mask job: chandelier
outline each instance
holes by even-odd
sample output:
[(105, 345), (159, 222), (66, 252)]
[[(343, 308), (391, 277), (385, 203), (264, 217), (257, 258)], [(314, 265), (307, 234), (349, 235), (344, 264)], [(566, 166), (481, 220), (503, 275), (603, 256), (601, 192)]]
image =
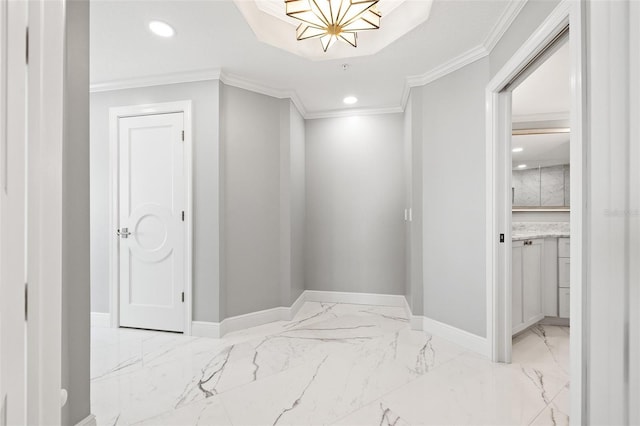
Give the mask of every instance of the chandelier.
[(296, 30), (297, 41), (315, 38), (320, 38), (324, 53), (339, 39), (357, 48), (357, 31), (379, 29), (381, 15), (375, 7), (379, 0), (285, 0), (286, 15), (301, 21)]

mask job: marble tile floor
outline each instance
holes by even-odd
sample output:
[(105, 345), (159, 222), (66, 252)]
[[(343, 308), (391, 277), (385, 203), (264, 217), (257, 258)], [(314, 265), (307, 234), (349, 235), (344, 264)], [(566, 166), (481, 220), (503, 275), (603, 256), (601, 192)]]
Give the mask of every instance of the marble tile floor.
[(169, 333), (127, 329), (92, 328), (91, 403), (99, 426), (134, 425), (442, 425), (559, 425), (568, 424), (569, 402), (569, 328), (537, 325), (514, 338), (513, 364), (495, 364), (446, 340), (411, 329), (403, 308), (307, 302), (292, 321), (281, 321), (230, 334), (221, 339), (198, 338)]

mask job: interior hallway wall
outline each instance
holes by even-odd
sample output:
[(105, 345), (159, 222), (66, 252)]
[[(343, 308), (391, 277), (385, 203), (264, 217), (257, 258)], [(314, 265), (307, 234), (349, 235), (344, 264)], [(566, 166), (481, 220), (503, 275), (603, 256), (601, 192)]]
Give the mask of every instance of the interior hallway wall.
[(489, 71), (489, 58), (483, 58), (434, 82), (419, 88), (415, 94), (422, 96), (423, 151), (422, 155), (423, 191), (423, 246), (424, 312), (427, 317), (482, 336), (486, 336), (485, 275), (485, 130), (485, 87), (488, 81)]
[(222, 221), (223, 245), (222, 262), (226, 296), (224, 318), (291, 304), (303, 290), (302, 262), (304, 234), (304, 146), (305, 136), (303, 119), (289, 99), (279, 99), (223, 84), (221, 88), (222, 206)]
[(109, 312), (109, 285), (108, 280), (109, 258), (109, 238), (115, 238), (115, 230), (109, 228), (109, 108), (144, 104), (192, 100), (193, 140), (193, 307), (194, 320), (215, 322), (220, 320), (219, 302), (220, 298), (219, 232), (219, 81), (206, 81), (91, 93), (90, 100), (91, 149), (90, 158), (91, 224), (91, 312)]
[(486, 336), (485, 229), (485, 88), (492, 77), (546, 18), (558, 4), (557, 0), (543, 1), (529, 0), (488, 57), (483, 58), (422, 87), (412, 88), (411, 97), (422, 97), (422, 117), (421, 121), (423, 190), (423, 245), (424, 315), (480, 336)]
[(394, 294), (405, 295), (405, 232), (403, 214), (405, 206), (403, 120), (403, 114), (376, 115), (306, 120), (306, 192), (307, 232), (305, 272), (305, 289), (316, 290)]

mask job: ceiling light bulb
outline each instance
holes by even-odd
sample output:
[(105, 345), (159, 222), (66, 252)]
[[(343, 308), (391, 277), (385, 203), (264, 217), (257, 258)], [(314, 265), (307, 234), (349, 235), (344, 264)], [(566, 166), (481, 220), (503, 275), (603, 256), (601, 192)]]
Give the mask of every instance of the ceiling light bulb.
[(356, 97), (352, 96), (348, 96), (343, 99), (343, 102), (348, 105), (355, 104), (358, 100)]
[(148, 26), (151, 32), (158, 36), (168, 38), (174, 36), (175, 30), (168, 24), (164, 22), (158, 21), (151, 21)]
[(512, 151), (513, 153), (522, 152), (523, 150), (523, 148), (521, 147), (516, 147), (518, 148), (513, 148)]
[(525, 168), (528, 166), (525, 164), (521, 164), (516, 167), (523, 169), (521, 168)]

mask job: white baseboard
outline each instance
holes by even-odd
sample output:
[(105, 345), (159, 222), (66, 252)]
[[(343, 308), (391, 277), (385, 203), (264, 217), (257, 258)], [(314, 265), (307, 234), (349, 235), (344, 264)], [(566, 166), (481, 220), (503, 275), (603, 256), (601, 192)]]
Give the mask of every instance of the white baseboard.
[(402, 295), (379, 294), (346, 292), (324, 291), (306, 290), (303, 294), (306, 301), (313, 302), (334, 303), (357, 304), (385, 306), (402, 307), (406, 307), (406, 298)]
[(423, 316), (423, 330), (426, 332), (436, 336), (441, 337), (469, 350), (488, 357), (489, 355), (489, 345), (486, 338), (476, 335), (452, 326)]
[(277, 321), (288, 321), (290, 318), (290, 312), (291, 308), (287, 307), (279, 307), (245, 314), (227, 318), (220, 323), (220, 332), (222, 336), (232, 332), (241, 330)]
[(417, 331), (423, 331), (424, 327), (424, 317), (422, 316), (411, 315), (409, 316), (411, 329)]
[(540, 314), (532, 319), (512, 329), (512, 335), (518, 334), (519, 333), (527, 329), (533, 325), (541, 321), (545, 318), (544, 314)]
[(193, 321), (192, 320), (191, 333), (192, 336), (212, 338), (221, 338), (220, 329), (220, 323), (215, 322)]
[(97, 422), (95, 416), (96, 415), (91, 414), (76, 424), (76, 426), (97, 426)]
[(109, 313), (91, 312), (91, 327), (111, 327), (111, 322), (110, 315)]
[(360, 304), (383, 306), (401, 307), (405, 309), (412, 329), (429, 333), (444, 338), (469, 350), (485, 356), (489, 356), (489, 345), (486, 338), (478, 336), (450, 325), (423, 316), (413, 315), (404, 295), (395, 295), (305, 290), (290, 307), (280, 307), (236, 316), (224, 319), (221, 323), (192, 321), (192, 335), (204, 337), (219, 338), (231, 332), (261, 325), (276, 321), (291, 320), (296, 314), (305, 302), (339, 303)]
[(214, 338), (219, 338), (231, 332), (238, 331), (248, 328), (266, 324), (275, 321), (287, 321), (292, 319), (298, 312), (305, 302), (305, 292), (303, 292), (290, 307), (279, 307), (250, 313), (227, 318), (220, 323), (214, 322), (192, 321), (192, 327), (191, 334), (195, 336)]

